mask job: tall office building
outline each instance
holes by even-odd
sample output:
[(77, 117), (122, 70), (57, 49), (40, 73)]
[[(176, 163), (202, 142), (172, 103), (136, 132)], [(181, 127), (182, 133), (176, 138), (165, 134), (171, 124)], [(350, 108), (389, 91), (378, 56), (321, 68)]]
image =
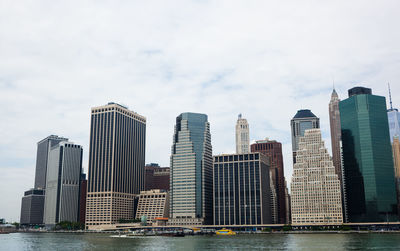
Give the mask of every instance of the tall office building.
[(394, 165), (395, 181), (397, 194), (397, 198), (398, 208), (397, 206), (398, 211), (398, 215), (400, 215), (400, 145), (399, 136), (394, 136), (392, 147), (393, 153)]
[(271, 199), (269, 165), (268, 157), (260, 153), (250, 153), (248, 154), (224, 154), (214, 156), (213, 170), (214, 186), (214, 225), (249, 225), (272, 224)]
[(154, 163), (150, 163), (152, 164), (147, 164), (145, 167), (145, 189), (146, 191), (154, 189), (169, 190), (170, 184), (170, 168), (168, 167), (160, 167), (158, 164)]
[(134, 202), (135, 194), (139, 194), (144, 187), (145, 146), (146, 126), (146, 118), (134, 112), (130, 111), (127, 107), (114, 103), (108, 103), (107, 105), (91, 108), (91, 124), (90, 139), (89, 162), (87, 204), (86, 213), (86, 226), (90, 229), (102, 228), (101, 225), (105, 225), (117, 223), (121, 219), (126, 220), (130, 220), (134, 219)]
[(35, 181), (35, 186), (33, 187), (40, 189), (45, 189), (46, 187), (46, 179), (47, 169), (48, 155), (51, 148), (52, 147), (58, 144), (59, 142), (64, 141), (68, 141), (68, 139), (66, 138), (60, 137), (56, 135), (51, 135), (37, 143), (37, 155), (36, 160)]
[(211, 142), (210, 125), (205, 114), (191, 113), (182, 113), (176, 118), (176, 122), (171, 153), (170, 182), (170, 217), (169, 224), (176, 225), (192, 225), (211, 224), (213, 211), (212, 207), (213, 201), (212, 158), (212, 149)]
[(341, 184), (342, 183), (342, 179), (341, 146), (341, 134), (340, 119), (339, 104), (340, 100), (334, 88), (331, 95), (331, 99), (329, 105), (330, 130), (331, 134), (332, 156), (333, 163), (335, 168), (335, 171), (338, 176)]
[(320, 128), (320, 125), (319, 118), (314, 115), (310, 110), (306, 109), (302, 110), (298, 110), (296, 114), (291, 121), (292, 144), (293, 159), (293, 162), (295, 165), (296, 161), (296, 153), (298, 149), (299, 139), (304, 136), (304, 134), (305, 130), (310, 129)]
[(389, 86), (389, 91), (390, 107), (387, 111), (389, 126), (390, 140), (392, 144), (393, 142), (393, 140), (395, 136), (400, 136), (400, 114), (396, 108), (393, 108), (392, 103), (390, 88)]
[(339, 102), (342, 136), (342, 143), (344, 179), (344, 185), (346, 196), (347, 217), (350, 222), (376, 222), (397, 221), (397, 204), (393, 165), (392, 151), (390, 141), (388, 121), (385, 97), (373, 95), (371, 89), (362, 87), (354, 87), (348, 91), (350, 97)]
[(30, 189), (24, 193), (21, 204), (21, 209), (20, 222), (21, 226), (34, 226), (43, 224), (43, 216), (45, 196), (43, 189)]
[(299, 138), (299, 147), (296, 155), (297, 160), (294, 166), (291, 187), (292, 224), (297, 225), (322, 224), (343, 224), (341, 192), (340, 183), (331, 159), (322, 139), (320, 129), (309, 129), (305, 131), (304, 136)]
[(80, 190), (79, 205), (79, 222), (84, 225), (86, 220), (85, 221), (86, 213), (86, 207), (87, 189), (87, 183), (86, 174), (82, 173), (81, 174)]
[(242, 118), (242, 114), (238, 114), (238, 119), (236, 125), (236, 153), (239, 154), (249, 153), (249, 125), (246, 119)]
[(285, 188), (286, 190), (284, 171), (283, 159), (282, 150), (282, 144), (274, 140), (264, 139), (266, 140), (259, 140), (255, 143), (251, 145), (251, 152), (260, 152), (267, 156), (270, 162), (271, 176), (275, 185), (275, 189), (277, 197), (278, 217), (278, 223), (283, 224), (287, 223), (286, 220), (286, 211), (287, 209), (285, 199)]
[(63, 221), (78, 222), (79, 220), (79, 205), (80, 187), (82, 167), (82, 155), (83, 151), (81, 146), (65, 141), (64, 141), (50, 148), (49, 154), (47, 171), (44, 216), (44, 224), (48, 227), (53, 227), (58, 223)]

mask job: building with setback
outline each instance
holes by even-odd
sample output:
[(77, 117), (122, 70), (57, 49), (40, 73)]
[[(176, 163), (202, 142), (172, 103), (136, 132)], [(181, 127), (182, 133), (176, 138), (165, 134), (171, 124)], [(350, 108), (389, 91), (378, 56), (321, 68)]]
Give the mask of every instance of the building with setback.
[(249, 125), (246, 119), (242, 118), (242, 114), (239, 114), (238, 117), (236, 125), (236, 153), (238, 154), (249, 153), (249, 145), (250, 147), (249, 140)]
[(400, 135), (400, 114), (396, 108), (393, 108), (390, 89), (389, 87), (389, 93), (390, 107), (387, 111), (389, 126), (389, 130), (391, 143), (393, 143), (393, 140), (395, 136), (399, 137)]
[(88, 229), (101, 229), (103, 225), (107, 225), (116, 223), (121, 219), (126, 220), (130, 220), (134, 219), (134, 201), (135, 195), (140, 193), (144, 188), (145, 145), (146, 129), (146, 118), (136, 113), (121, 105), (114, 103), (108, 103), (107, 105), (91, 108), (91, 115), (90, 141), (89, 158), (88, 185), (86, 216), (86, 225)]
[(299, 139), (304, 136), (305, 130), (310, 129), (320, 128), (320, 125), (319, 118), (314, 115), (311, 111), (307, 109), (302, 109), (304, 110), (298, 110), (296, 114), (291, 121), (292, 146), (293, 158), (293, 162), (295, 165), (296, 161), (296, 153), (298, 149)]
[(339, 102), (342, 139), (344, 187), (346, 195), (346, 201), (347, 217), (350, 222), (375, 222), (398, 221), (397, 212), (397, 202), (393, 166), (392, 148), (390, 142), (388, 120), (385, 97), (373, 95), (371, 89), (362, 87), (354, 87), (348, 91), (350, 97)]
[(335, 171), (339, 178), (340, 182), (342, 186), (342, 176), (341, 143), (341, 136), (340, 117), (339, 104), (340, 100), (337, 93), (334, 88), (331, 95), (331, 99), (329, 105), (330, 130), (331, 134), (332, 157), (332, 158), (335, 169)]
[(343, 223), (341, 192), (340, 183), (331, 159), (322, 139), (320, 129), (309, 129), (305, 131), (304, 136), (299, 138), (299, 147), (297, 151), (296, 162), (293, 169), (293, 173), (291, 185), (291, 201), (292, 225), (310, 225), (314, 224), (319, 225), (338, 225)]
[(53, 227), (58, 223), (63, 221), (78, 222), (79, 220), (79, 201), (81, 180), (82, 164), (82, 157), (83, 151), (81, 146), (67, 141), (64, 141), (50, 148), (46, 178), (46, 188), (44, 214), (44, 224), (48, 227)]
[(214, 202), (214, 225), (247, 225), (272, 224), (271, 199), (269, 162), (267, 157), (260, 153), (250, 153), (248, 154), (224, 154), (214, 156), (213, 170)]
[(173, 225), (194, 225), (211, 224), (213, 211), (212, 162), (212, 150), (211, 141), (210, 126), (206, 114), (190, 113), (182, 113), (176, 119), (176, 123), (171, 152), (170, 183), (170, 218), (168, 224)]
[(285, 193), (286, 185), (284, 173), (283, 157), (282, 152), (282, 144), (274, 140), (264, 139), (266, 140), (259, 140), (255, 143), (251, 145), (251, 152), (260, 152), (267, 156), (270, 162), (271, 178), (275, 187), (276, 194), (277, 198), (278, 215), (278, 219), (277, 223), (282, 224), (286, 224), (286, 208)]
[(152, 164), (147, 164), (145, 167), (145, 189), (146, 191), (154, 189), (169, 190), (170, 184), (170, 168), (168, 167), (160, 167), (158, 164), (154, 163), (150, 163)]

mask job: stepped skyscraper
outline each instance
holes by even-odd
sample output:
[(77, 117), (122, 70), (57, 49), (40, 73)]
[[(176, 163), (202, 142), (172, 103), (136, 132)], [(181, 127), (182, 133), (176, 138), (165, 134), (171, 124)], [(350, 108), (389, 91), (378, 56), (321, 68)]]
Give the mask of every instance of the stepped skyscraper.
[(344, 183), (346, 198), (347, 219), (351, 222), (375, 222), (398, 221), (397, 212), (397, 203), (393, 164), (392, 150), (390, 142), (388, 120), (385, 97), (373, 95), (371, 89), (362, 87), (354, 87), (348, 91), (350, 97), (339, 102), (341, 126), (344, 172)]
[(134, 203), (135, 195), (139, 194), (144, 188), (146, 124), (146, 118), (136, 113), (121, 105), (114, 103), (108, 103), (107, 105), (91, 108), (91, 115), (90, 141), (89, 158), (88, 187), (87, 195), (86, 226), (90, 229), (102, 228), (102, 225), (118, 223), (119, 220), (133, 220), (135, 216), (134, 213)]
[(329, 106), (330, 129), (331, 135), (332, 156), (333, 162), (335, 169), (335, 171), (338, 176), (341, 183), (342, 183), (342, 179), (341, 148), (341, 136), (340, 117), (339, 104), (340, 100), (337, 93), (335, 89), (333, 89)]
[(239, 154), (249, 153), (250, 146), (249, 141), (249, 125), (246, 119), (242, 118), (242, 114), (239, 114), (236, 125), (236, 153)]
[(176, 122), (171, 153), (170, 180), (170, 217), (169, 224), (176, 225), (193, 225), (212, 224), (213, 218), (213, 195), (212, 150), (211, 141), (210, 126), (206, 114), (190, 113), (182, 113), (176, 118)]

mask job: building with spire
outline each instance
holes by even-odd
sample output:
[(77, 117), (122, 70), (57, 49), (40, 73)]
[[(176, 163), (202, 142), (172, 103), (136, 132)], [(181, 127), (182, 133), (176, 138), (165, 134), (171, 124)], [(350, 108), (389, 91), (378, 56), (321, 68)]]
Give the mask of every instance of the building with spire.
[(236, 125), (236, 153), (239, 154), (244, 154), (249, 153), (249, 125), (246, 119), (242, 118), (242, 114), (239, 114), (238, 117)]
[(296, 151), (297, 153), (300, 137), (304, 137), (305, 130), (310, 129), (320, 128), (320, 125), (319, 118), (314, 115), (309, 109), (304, 109), (302, 110), (298, 110), (296, 114), (291, 121), (292, 146), (293, 158), (293, 163), (296, 163)]
[(387, 110), (389, 126), (390, 138), (392, 144), (395, 136), (400, 136), (400, 115), (397, 108), (393, 108), (391, 94), (390, 87), (388, 84), (389, 91), (390, 109)]
[(304, 136), (299, 138), (299, 144), (296, 157), (298, 159), (294, 165), (291, 186), (292, 225), (330, 224), (335, 225), (343, 223), (341, 192), (340, 183), (331, 159), (322, 139), (320, 129), (309, 129), (304, 131)]
[(342, 167), (341, 158), (341, 134), (340, 119), (339, 104), (340, 100), (337, 93), (334, 88), (331, 95), (331, 99), (329, 105), (330, 130), (331, 134), (332, 156), (333, 163), (335, 168), (335, 173), (337, 174), (342, 186), (342, 172), (341, 165)]
[(388, 120), (385, 97), (373, 95), (371, 89), (363, 87), (354, 87), (348, 91), (349, 97), (339, 103), (341, 125), (343, 164), (344, 188), (346, 196), (346, 203), (347, 219), (351, 222), (377, 222), (398, 221), (397, 210), (397, 203), (393, 164), (392, 150), (390, 142)]

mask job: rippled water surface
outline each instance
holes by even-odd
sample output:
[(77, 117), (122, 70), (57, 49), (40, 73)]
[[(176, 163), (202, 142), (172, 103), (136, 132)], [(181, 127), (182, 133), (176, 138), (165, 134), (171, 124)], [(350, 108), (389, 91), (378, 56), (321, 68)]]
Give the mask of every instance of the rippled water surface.
[(351, 234), (271, 234), (224, 236), (197, 236), (175, 237), (144, 237), (122, 238), (113, 238), (108, 234), (77, 234), (55, 233), (14, 233), (0, 235), (0, 250), (5, 250), (9, 251), (16, 250), (253, 250), (257, 249), (262, 250), (400, 250), (400, 234), (379, 234), (375, 233)]

